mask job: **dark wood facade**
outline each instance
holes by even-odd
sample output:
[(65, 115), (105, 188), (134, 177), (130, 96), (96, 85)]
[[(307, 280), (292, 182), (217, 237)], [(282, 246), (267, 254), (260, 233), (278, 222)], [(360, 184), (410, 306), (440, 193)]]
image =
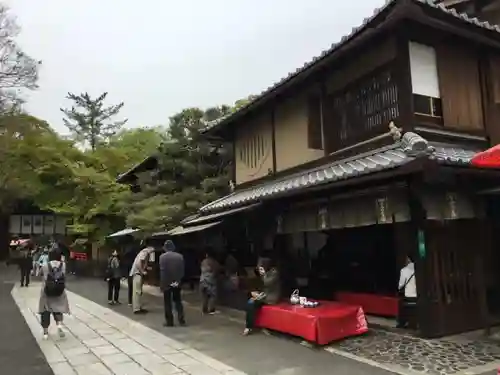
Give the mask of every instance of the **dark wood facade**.
[[(305, 148), (322, 151), (324, 156), (281, 171), (276, 170), (276, 143), (280, 142), (272, 120), (268, 129), (273, 148), (270, 173), (246, 180), (237, 186), (238, 191), (321, 165), (365, 153), (394, 143), (386, 128), (392, 121), (404, 132), (417, 132), (428, 141), (483, 149), (500, 143), (500, 32), (479, 26), (436, 8), (407, 0), (392, 3), (369, 22), (365, 29), (349, 37), (329, 54), (330, 58), (318, 59), (317, 68), (304, 71), (259, 99), (254, 104), (230, 117), (210, 133), (233, 141), (239, 127), (251, 136), (254, 119), (274, 112), (287, 98), (307, 96), (307, 139), (303, 140)], [(395, 172), (390, 170), (363, 177), (356, 177), (308, 189), (290, 196), (280, 196), (266, 201), (266, 218), (275, 214), (277, 222), (252, 228), (255, 238), (262, 238), (269, 232), (276, 236), (274, 246), (280, 249), (291, 246), (281, 239), (284, 234), (303, 233), (303, 242), (299, 246), (307, 247), (307, 232), (332, 232), (340, 239), (341, 231), (358, 227), (392, 227), (391, 242), (397, 250), (394, 255), (397, 273), (406, 254), (411, 254), (415, 259), (418, 300), (417, 326), (422, 336), (435, 337), (487, 326), (493, 322), (500, 309), (492, 301), (500, 295), (500, 280), (492, 271), (500, 266), (500, 258), (495, 250), (500, 243), (496, 228), (500, 226), (500, 215), (487, 208), (495, 198), (481, 192), (497, 188), (499, 169), (485, 172), (467, 165), (450, 167), (431, 163), (427, 159)], [(259, 132), (266, 128), (264, 123), (259, 123)], [(364, 240), (375, 242), (375, 235)]]

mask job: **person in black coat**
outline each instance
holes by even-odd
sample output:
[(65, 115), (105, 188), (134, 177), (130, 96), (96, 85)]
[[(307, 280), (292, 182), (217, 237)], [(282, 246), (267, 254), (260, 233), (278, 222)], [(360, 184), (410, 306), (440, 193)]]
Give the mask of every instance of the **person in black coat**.
[(19, 259), (18, 263), (20, 271), (21, 277), (21, 287), (25, 287), (24, 286), (28, 287), (30, 282), (30, 275), (33, 265), (33, 257), (32, 257), (30, 249), (24, 249), (22, 250), (21, 251), (21, 256)]

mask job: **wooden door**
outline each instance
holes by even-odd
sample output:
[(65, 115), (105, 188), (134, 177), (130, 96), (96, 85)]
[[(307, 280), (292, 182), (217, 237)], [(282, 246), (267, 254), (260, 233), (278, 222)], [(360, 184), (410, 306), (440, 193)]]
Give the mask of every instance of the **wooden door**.
[(426, 237), (427, 253), (425, 259), (422, 263), (425, 269), (426, 285), (425, 295), (426, 299), (426, 312), (421, 316), (424, 320), (425, 336), (436, 337), (461, 332), (478, 328), (482, 326), (482, 319), (481, 298), (484, 288), (481, 284), (481, 265), (483, 255), (486, 245), (479, 220), (450, 220), (441, 222), (435, 221), (426, 221)]

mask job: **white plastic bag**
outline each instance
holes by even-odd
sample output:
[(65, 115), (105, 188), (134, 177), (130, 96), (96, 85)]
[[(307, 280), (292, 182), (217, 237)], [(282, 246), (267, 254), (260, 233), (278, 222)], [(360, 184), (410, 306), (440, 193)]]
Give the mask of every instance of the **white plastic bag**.
[(290, 297), (290, 303), (294, 305), (296, 305), (300, 303), (299, 290), (297, 289), (295, 289), (292, 293)]

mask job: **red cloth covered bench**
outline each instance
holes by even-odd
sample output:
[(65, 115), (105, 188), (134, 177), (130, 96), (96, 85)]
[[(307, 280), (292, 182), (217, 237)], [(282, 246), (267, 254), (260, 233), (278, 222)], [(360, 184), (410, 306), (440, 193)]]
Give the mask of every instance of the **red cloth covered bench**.
[(368, 331), (365, 315), (361, 306), (329, 301), (320, 301), (320, 306), (313, 308), (306, 308), (288, 303), (282, 303), (275, 305), (266, 305), (261, 308), (257, 316), (256, 323), (257, 327), (264, 328), (304, 338), (305, 340), (316, 343), (320, 345), (325, 345), (333, 341), (348, 337), (362, 334)]
[(387, 296), (363, 293), (343, 292), (337, 292), (335, 296), (335, 300), (345, 303), (350, 304), (358, 305), (362, 307), (365, 313), (369, 314), (392, 317), (397, 317), (399, 308), (398, 299), (396, 296)]

